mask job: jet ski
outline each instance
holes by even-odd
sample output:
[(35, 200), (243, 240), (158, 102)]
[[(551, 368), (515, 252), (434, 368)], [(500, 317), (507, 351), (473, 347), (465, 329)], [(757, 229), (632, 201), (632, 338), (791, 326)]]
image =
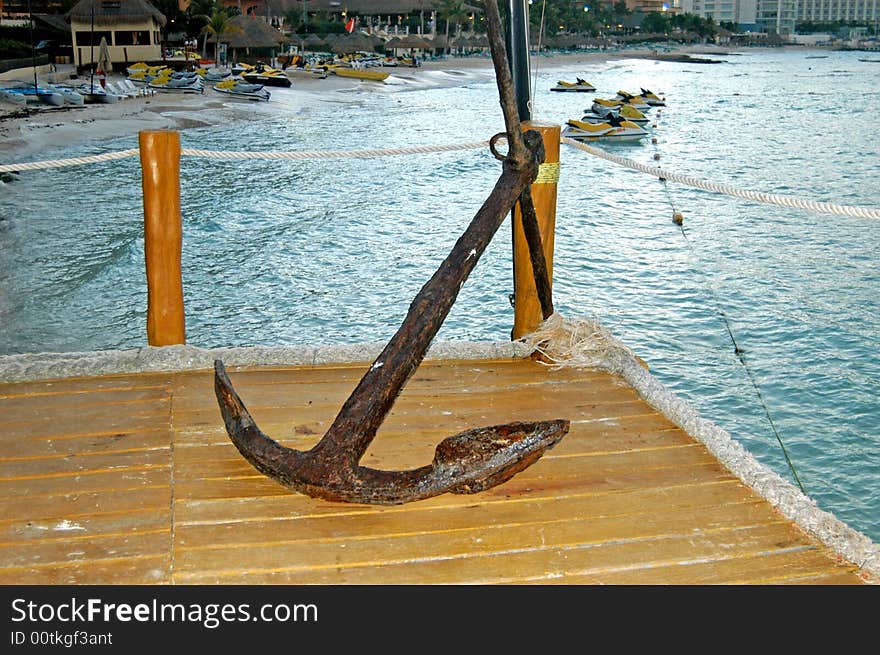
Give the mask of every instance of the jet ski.
[(550, 89), (551, 91), (568, 92), (595, 92), (595, 87), (587, 81), (577, 77), (575, 82), (568, 82), (563, 80), (559, 80), (556, 85)]
[(272, 94), (260, 84), (249, 83), (236, 79), (230, 77), (213, 85), (213, 89), (218, 92), (228, 95), (256, 101), (268, 101)]
[(291, 81), (282, 71), (267, 66), (259, 61), (252, 69), (242, 72), (240, 76), (247, 82), (269, 86), (289, 87), (293, 85)]
[(640, 88), (641, 93), (637, 95), (622, 91), (617, 91), (617, 98), (627, 100), (636, 98), (644, 102), (650, 106), (666, 106), (665, 99), (661, 98), (656, 94), (645, 88)]
[(626, 104), (634, 107), (640, 111), (644, 112), (650, 109), (651, 105), (639, 97), (631, 97), (627, 99), (619, 98), (608, 99), (596, 98), (593, 103), (592, 110), (595, 113), (601, 113), (602, 109), (612, 109), (619, 110), (621, 106)]
[(600, 112), (589, 110), (585, 113), (581, 120), (586, 122), (595, 123), (605, 122), (609, 116), (619, 117), (642, 126), (647, 125), (649, 120), (645, 114), (631, 105), (627, 104), (623, 104), (617, 109), (607, 107), (603, 107)]
[(573, 119), (569, 119), (560, 136), (583, 142), (597, 141), (626, 142), (639, 140), (649, 135), (648, 131), (634, 123), (618, 117), (608, 116), (606, 121), (601, 123), (592, 123)]

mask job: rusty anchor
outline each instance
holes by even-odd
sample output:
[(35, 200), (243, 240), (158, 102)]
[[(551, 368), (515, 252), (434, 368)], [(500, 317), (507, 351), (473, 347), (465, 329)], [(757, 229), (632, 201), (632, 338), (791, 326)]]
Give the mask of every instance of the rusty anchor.
[[(543, 142), (536, 131), (522, 133), (516, 113), (510, 73), (506, 63), (497, 4), (489, 0), (485, 4), (491, 50), (506, 124), (509, 153), (502, 163), (502, 173), (490, 194), (442, 264), (415, 297), (402, 324), (349, 396), (325, 436), (307, 452), (286, 447), (262, 433), (235, 390), (221, 360), (215, 360), (215, 392), (228, 435), (241, 454), (258, 470), (287, 487), (310, 496), (328, 500), (372, 504), (399, 504), (447, 493), (463, 494), (480, 492), (504, 482), (536, 461), (569, 432), (569, 421), (562, 419), (532, 422), (518, 422), (468, 430), (440, 441), (431, 464), (405, 471), (380, 470), (358, 465), (406, 382), (417, 369), (455, 301), (459, 291), (515, 202), (522, 202), (524, 222), (535, 220), (528, 190), (544, 158)], [(535, 265), (536, 282), (545, 316), (552, 309), (539, 235), (528, 241)]]

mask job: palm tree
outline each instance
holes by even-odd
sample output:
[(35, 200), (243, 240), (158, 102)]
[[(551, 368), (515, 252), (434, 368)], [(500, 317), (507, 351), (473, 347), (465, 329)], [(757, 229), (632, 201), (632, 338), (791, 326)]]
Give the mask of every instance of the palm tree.
[(438, 9), (438, 16), (445, 21), (446, 53), (448, 54), (449, 48), (448, 44), (449, 40), (449, 32), (450, 22), (454, 22), (457, 25), (466, 20), (468, 16), (468, 13), (464, 6), (464, 0), (442, 0)]
[(218, 53), (220, 40), (223, 34), (228, 33), (241, 31), (241, 28), (231, 23), (229, 14), (223, 9), (215, 9), (209, 18), (208, 22), (202, 29), (202, 33), (204, 37), (203, 53), (206, 48), (207, 41), (210, 35), (216, 39), (215, 48), (215, 63), (218, 62)]

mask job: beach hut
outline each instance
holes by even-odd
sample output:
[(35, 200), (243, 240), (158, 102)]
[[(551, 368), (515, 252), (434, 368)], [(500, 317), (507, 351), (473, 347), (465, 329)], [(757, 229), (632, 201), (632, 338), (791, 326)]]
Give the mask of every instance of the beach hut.
[(70, 24), (74, 62), (78, 69), (96, 64), (102, 38), (106, 40), (111, 63), (123, 63), (126, 67), (129, 62), (144, 61), (157, 61), (161, 59), (161, 30), (166, 24), (166, 17), (147, 0), (115, 0), (111, 3), (100, 0), (80, 0), (65, 16), (65, 20)]
[[(246, 16), (241, 15), (230, 18), (230, 23), (234, 28), (226, 31), (219, 37), (221, 43), (226, 43), (231, 54), (231, 61), (236, 62), (264, 57), (268, 59), (274, 58), (276, 53), (289, 40), (279, 30), (260, 18), (250, 15)], [(212, 37), (208, 40), (212, 42), (218, 37)]]

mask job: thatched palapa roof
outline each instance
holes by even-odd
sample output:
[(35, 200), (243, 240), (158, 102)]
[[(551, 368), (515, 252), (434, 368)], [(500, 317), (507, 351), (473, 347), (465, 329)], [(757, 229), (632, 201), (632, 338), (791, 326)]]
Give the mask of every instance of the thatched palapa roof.
[[(232, 48), (274, 48), (287, 41), (286, 37), (276, 28), (270, 25), (260, 17), (239, 15), (230, 19), (229, 23), (233, 27), (225, 31), (220, 35), (220, 41), (228, 44)], [(209, 41), (214, 42), (217, 38), (211, 37)]]
[(125, 23), (144, 19), (152, 16), (160, 26), (164, 26), (167, 21), (166, 17), (154, 6), (147, 0), (81, 0), (65, 15), (65, 19), (68, 23), (72, 17), (81, 22), (89, 22), (94, 17), (96, 22), (102, 25)]

